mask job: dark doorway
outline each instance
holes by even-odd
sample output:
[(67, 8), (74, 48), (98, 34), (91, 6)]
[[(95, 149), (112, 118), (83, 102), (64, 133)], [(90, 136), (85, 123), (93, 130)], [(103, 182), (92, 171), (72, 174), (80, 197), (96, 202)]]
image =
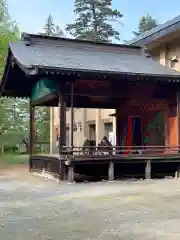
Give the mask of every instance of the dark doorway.
[(132, 145), (137, 146), (141, 146), (142, 144), (142, 133), (141, 118), (138, 116), (133, 116), (132, 119)]
[(89, 140), (95, 141), (96, 139), (96, 125), (94, 124), (89, 124)]

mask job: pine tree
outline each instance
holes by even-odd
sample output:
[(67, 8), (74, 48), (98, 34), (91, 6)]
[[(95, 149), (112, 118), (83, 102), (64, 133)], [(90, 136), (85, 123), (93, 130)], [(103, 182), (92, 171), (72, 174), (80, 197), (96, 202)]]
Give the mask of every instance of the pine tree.
[(112, 0), (75, 0), (74, 3), (74, 13), (78, 16), (73, 24), (68, 24), (66, 28), (66, 29), (74, 38), (79, 39), (91, 40), (97, 42), (110, 42), (114, 38), (119, 40), (120, 34), (117, 30), (114, 29), (111, 23), (115, 21), (120, 23), (120, 20), (123, 16), (119, 11), (115, 9), (114, 11), (112, 8)]
[(138, 32), (133, 31), (133, 33), (137, 36), (141, 35), (143, 33), (152, 29), (153, 28), (157, 27), (158, 25), (157, 21), (153, 17), (148, 14), (146, 16), (142, 16), (139, 21), (138, 30)]
[(51, 15), (51, 13), (48, 17), (44, 26), (44, 30), (46, 35), (49, 36), (53, 36), (55, 32), (55, 25), (53, 21), (53, 19)]
[(64, 37), (64, 33), (62, 29), (57, 25), (55, 27), (55, 31), (54, 36), (56, 36), (59, 37), (57, 36)]
[(51, 13), (48, 17), (44, 26), (44, 33), (42, 34), (49, 36), (64, 36), (64, 32), (63, 31), (58, 25), (54, 24), (53, 17), (52, 18)]

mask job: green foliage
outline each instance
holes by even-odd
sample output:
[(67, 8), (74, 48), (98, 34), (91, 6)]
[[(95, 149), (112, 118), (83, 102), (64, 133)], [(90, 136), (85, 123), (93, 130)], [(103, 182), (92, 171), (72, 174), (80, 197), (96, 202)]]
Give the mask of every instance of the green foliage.
[(50, 137), (50, 108), (48, 107), (38, 107), (38, 108), (36, 112), (36, 133), (37, 141), (49, 141)]
[[(23, 143), (26, 147), (26, 152), (28, 148), (29, 130), (29, 100), (18, 99), (4, 98), (0, 98), (0, 141), (1, 149), (3, 145), (5, 151), (11, 152), (15, 150), (19, 144)], [(0, 32), (1, 30), (0, 39), (0, 77), (2, 76), (5, 63), (5, 59), (7, 55), (8, 43), (15, 40), (19, 38), (19, 31), (16, 23), (11, 20), (8, 11), (7, 5), (5, 1), (0, 0)], [(49, 118), (49, 109), (45, 108), (38, 108), (36, 113), (37, 117), (36, 125), (37, 133), (37, 138), (40, 140), (49, 141), (50, 123)]]
[(8, 11), (7, 5), (5, 0), (0, 0), (0, 78), (1, 76), (3, 71), (4, 65), (4, 61), (7, 54), (8, 47), (8, 43), (13, 40), (18, 38), (19, 34), (19, 31), (17, 26), (15, 22), (11, 20), (9, 16)]
[(152, 29), (153, 28), (157, 27), (158, 25), (157, 21), (151, 16), (148, 13), (146, 16), (142, 16), (139, 21), (138, 30), (138, 32), (134, 32), (136, 31), (132, 32), (137, 36), (141, 35), (143, 33)]
[(47, 36), (62, 36), (60, 37), (64, 36), (64, 32), (63, 31), (58, 25), (54, 24), (53, 17), (52, 18), (51, 13), (48, 17), (44, 26), (44, 32), (43, 34)]
[(74, 13), (78, 16), (73, 24), (68, 24), (66, 28), (67, 31), (75, 38), (80, 39), (91, 40), (97, 42), (109, 42), (114, 38), (119, 40), (120, 36), (119, 32), (113, 28), (112, 23), (112, 22), (117, 21), (115, 22), (120, 22), (120, 19), (124, 16), (119, 11), (115, 9), (114, 11), (112, 8), (112, 0), (75, 0), (74, 3)]

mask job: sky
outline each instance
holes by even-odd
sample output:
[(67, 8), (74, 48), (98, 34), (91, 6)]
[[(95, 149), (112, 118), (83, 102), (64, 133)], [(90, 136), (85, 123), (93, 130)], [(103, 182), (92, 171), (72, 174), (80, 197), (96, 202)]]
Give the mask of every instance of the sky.
[[(73, 11), (73, 0), (29, 0), (31, 1), (23, 0), (7, 0), (8, 3), (10, 16), (18, 23), (21, 32), (36, 33), (42, 32), (43, 27), (46, 20), (49, 14), (53, 15), (54, 23), (59, 25), (59, 26), (64, 29), (67, 23), (72, 23), (76, 17)], [(132, 31), (137, 30), (138, 22), (141, 16), (145, 15), (148, 13), (158, 21), (158, 23), (163, 23), (175, 17), (180, 14), (180, 1), (178, 0), (171, 1), (159, 0), (149, 0), (151, 1), (143, 0), (113, 0), (113, 7), (119, 10), (123, 15), (122, 24), (116, 24), (116, 28), (120, 31), (121, 35), (121, 41), (130, 40), (133, 36)]]

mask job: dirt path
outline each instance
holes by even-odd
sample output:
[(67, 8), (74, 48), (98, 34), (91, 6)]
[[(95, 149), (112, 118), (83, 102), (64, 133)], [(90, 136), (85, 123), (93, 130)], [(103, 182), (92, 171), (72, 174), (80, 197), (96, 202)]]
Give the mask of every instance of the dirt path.
[(0, 171), (0, 239), (12, 240), (48, 240), (52, 239), (73, 240), (118, 240), (135, 239), (139, 240), (154, 239), (173, 240), (180, 239), (180, 230), (179, 226), (180, 220), (180, 210), (179, 206), (180, 196), (180, 181), (172, 179), (168, 180), (128, 181), (115, 182), (111, 183), (106, 182), (82, 184), (73, 184), (63, 183), (59, 184), (51, 180), (45, 180), (39, 177), (33, 176), (29, 173), (27, 166), (17, 166)]

